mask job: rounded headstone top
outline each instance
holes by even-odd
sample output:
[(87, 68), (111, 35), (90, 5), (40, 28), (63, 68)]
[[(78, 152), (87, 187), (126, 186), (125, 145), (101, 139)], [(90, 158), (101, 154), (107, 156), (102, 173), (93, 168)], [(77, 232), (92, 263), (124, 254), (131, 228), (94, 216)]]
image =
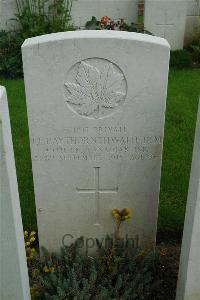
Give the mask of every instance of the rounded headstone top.
[(27, 39), (25, 41), (22, 46), (22, 48), (24, 48), (44, 43), (59, 41), (75, 39), (89, 39), (87, 38), (96, 39), (94, 38), (103, 39), (117, 39), (134, 41), (147, 43), (151, 44), (160, 45), (160, 46), (170, 48), (169, 44), (166, 39), (146, 34), (131, 32), (122, 31), (106, 30), (82, 30), (78, 31), (74, 31), (55, 33), (43, 35)]

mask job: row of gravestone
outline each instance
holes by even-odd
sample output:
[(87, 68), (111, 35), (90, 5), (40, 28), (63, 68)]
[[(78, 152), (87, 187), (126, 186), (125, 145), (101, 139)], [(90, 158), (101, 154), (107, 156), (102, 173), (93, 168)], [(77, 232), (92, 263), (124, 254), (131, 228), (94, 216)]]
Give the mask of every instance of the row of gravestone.
[[(164, 123), (169, 57), (169, 44), (163, 39), (146, 35), (123, 32), (107, 31), (76, 31), (42, 36), (26, 40), (23, 46), (23, 57), (32, 162), (39, 237), (40, 246), (44, 246), (51, 251), (58, 251), (63, 241), (63, 237), (67, 237), (66, 242), (72, 242), (79, 237), (104, 240), (107, 235), (113, 233), (112, 209), (128, 207), (134, 212), (134, 216), (122, 229), (122, 236), (137, 240), (140, 247), (155, 244), (160, 178)], [(1, 87), (0, 94), (0, 201), (1, 208), (0, 231), (0, 284), (0, 300), (29, 300), (28, 278), (25, 257), (21, 217), (7, 102), (5, 90)], [(200, 232), (198, 227), (200, 158), (199, 153), (199, 128), (197, 128), (196, 140), (185, 229), (177, 300), (197, 300), (200, 296), (198, 281), (193, 278), (200, 276), (198, 247), (200, 240)]]
[[(144, 24), (146, 29), (155, 35), (166, 38), (170, 44), (172, 50), (183, 48), (184, 41), (187, 42), (191, 41), (198, 25), (199, 7), (199, 2), (196, 0), (145, 0), (145, 17)], [(107, 15), (112, 19), (124, 18), (129, 23), (133, 22), (137, 23), (138, 1), (139, 0), (74, 0), (72, 8), (72, 19), (75, 25), (79, 27), (84, 25), (93, 16), (100, 18), (105, 15)], [(13, 28), (16, 24), (14, 15), (16, 11), (16, 0), (0, 0), (0, 28), (3, 29)]]

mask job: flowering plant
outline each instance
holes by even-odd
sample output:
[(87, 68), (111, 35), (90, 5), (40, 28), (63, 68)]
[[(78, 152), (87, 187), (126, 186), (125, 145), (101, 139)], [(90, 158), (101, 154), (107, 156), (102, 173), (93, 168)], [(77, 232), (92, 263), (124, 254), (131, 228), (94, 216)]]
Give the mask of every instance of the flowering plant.
[(137, 29), (136, 24), (132, 23), (130, 24), (132, 25), (128, 25), (125, 20), (121, 18), (122, 19), (117, 20), (113, 20), (108, 16), (104, 16), (99, 20), (95, 17), (93, 16), (90, 21), (87, 22), (85, 27), (87, 28), (85, 29), (96, 30), (108, 30), (127, 31), (137, 31)]
[(33, 259), (36, 252), (36, 250), (34, 246), (36, 239), (36, 233), (35, 231), (31, 231), (30, 234), (28, 231), (24, 231), (25, 247), (27, 259), (27, 261), (31, 261)]
[(107, 16), (103, 16), (100, 21), (100, 28), (103, 29), (112, 30), (125, 31), (129, 31), (129, 27), (130, 27), (125, 21), (124, 19), (116, 20), (112, 20)]
[(113, 209), (112, 212), (113, 217), (118, 220), (123, 221), (130, 219), (132, 215), (131, 209), (129, 208), (124, 208), (123, 210)]
[(123, 18), (117, 19), (112, 19), (108, 16), (104, 16), (99, 19), (99, 20), (94, 16), (92, 16), (91, 20), (87, 21), (87, 22), (84, 29), (89, 30), (110, 30), (125, 31), (132, 32), (143, 33), (147, 34), (152, 35), (152, 33), (145, 29), (144, 26), (143, 22), (139, 22), (139, 20), (138, 23), (131, 22), (129, 25)]

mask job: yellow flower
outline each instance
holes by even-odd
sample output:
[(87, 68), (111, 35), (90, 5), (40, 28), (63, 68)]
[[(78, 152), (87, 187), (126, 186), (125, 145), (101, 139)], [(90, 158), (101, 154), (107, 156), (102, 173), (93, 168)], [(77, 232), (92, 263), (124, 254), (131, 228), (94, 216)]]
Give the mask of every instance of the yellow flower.
[(142, 257), (145, 256), (145, 251), (143, 250), (139, 252), (141, 253), (138, 254), (138, 257)]
[(43, 269), (43, 270), (45, 273), (49, 273), (54, 272), (55, 268), (54, 270), (54, 267), (48, 267), (46, 264)]
[(38, 291), (37, 292), (37, 288), (33, 287), (31, 289), (30, 287), (30, 292), (32, 297), (35, 297), (36, 296)]
[(122, 216), (126, 216), (131, 215), (131, 209), (129, 208), (124, 208), (121, 212), (121, 213)]
[(34, 279), (38, 276), (40, 271), (37, 269), (33, 269), (32, 272), (32, 278)]
[(120, 214), (120, 211), (117, 209), (113, 209), (112, 212), (113, 215), (118, 214)]
[(29, 243), (33, 243), (35, 241), (35, 237), (31, 237), (29, 241), (31, 242)]
[(33, 230), (30, 234), (30, 237), (37, 235), (36, 234), (35, 230), (34, 232)]
[(130, 219), (132, 215), (131, 209), (129, 208), (124, 208), (121, 212), (121, 220), (124, 221)]
[(49, 270), (48, 266), (45, 265), (43, 269), (45, 273), (46, 271), (46, 274)]
[(120, 211), (117, 209), (113, 209), (112, 212), (113, 217), (116, 219), (120, 219)]
[(24, 231), (24, 237), (27, 238), (28, 236), (28, 231)]
[(30, 247), (26, 249), (27, 258), (28, 260), (32, 260), (34, 257), (36, 252), (35, 248), (30, 248)]
[(129, 208), (124, 208), (124, 209), (120, 211), (117, 209), (113, 209), (112, 212), (113, 217), (116, 219), (123, 221), (130, 219), (132, 215), (131, 209)]

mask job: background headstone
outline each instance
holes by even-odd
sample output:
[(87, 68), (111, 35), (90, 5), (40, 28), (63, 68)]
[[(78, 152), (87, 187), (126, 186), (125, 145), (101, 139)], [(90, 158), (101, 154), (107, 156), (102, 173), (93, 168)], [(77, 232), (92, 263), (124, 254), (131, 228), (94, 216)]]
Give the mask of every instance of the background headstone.
[(195, 37), (197, 31), (200, 30), (200, 1), (198, 0), (188, 0), (187, 9), (186, 23), (185, 38), (185, 42), (186, 44), (192, 41)]
[(160, 172), (169, 57), (169, 44), (163, 39), (141, 34), (111, 31), (81, 31), (48, 35), (27, 40), (22, 46), (32, 159), (36, 203), (40, 244), (51, 250), (59, 249), (64, 234), (69, 234), (74, 237), (67, 240), (71, 241), (80, 236), (98, 238), (103, 238), (114, 231), (114, 222), (111, 215), (111, 209), (128, 207), (133, 210), (134, 216), (122, 229), (122, 233), (132, 238), (138, 236), (141, 247), (155, 242), (160, 179)]
[(16, 2), (16, 0), (0, 0), (0, 30), (12, 30), (18, 26), (18, 25), (15, 19), (16, 19), (16, 17), (15, 15), (17, 11)]
[(183, 49), (185, 31), (186, 15), (187, 5), (187, 1), (181, 0), (145, 0), (145, 18), (144, 25), (145, 29), (157, 36), (163, 37), (168, 41), (170, 45), (172, 50)]
[(200, 299), (200, 287), (199, 283), (200, 273), (200, 250), (199, 252), (200, 244), (200, 228), (199, 224), (200, 208), (200, 105), (199, 107), (195, 139), (193, 154), (193, 158), (191, 172), (187, 204), (185, 222), (183, 236), (181, 256), (180, 262), (179, 277), (177, 289), (177, 295), (176, 300), (195, 300)]
[(74, 0), (72, 7), (72, 20), (76, 26), (85, 26), (86, 22), (90, 20), (92, 16), (98, 17), (99, 21), (103, 16), (108, 16), (112, 19), (119, 19), (123, 18), (130, 24), (133, 22), (137, 23), (138, 7), (138, 0)]
[(6, 93), (4, 88), (0, 86), (0, 300), (26, 300), (30, 299), (28, 273), (26, 262), (25, 248), (24, 241), (22, 224), (19, 200), (18, 190), (15, 166), (11, 132), (9, 116)]

